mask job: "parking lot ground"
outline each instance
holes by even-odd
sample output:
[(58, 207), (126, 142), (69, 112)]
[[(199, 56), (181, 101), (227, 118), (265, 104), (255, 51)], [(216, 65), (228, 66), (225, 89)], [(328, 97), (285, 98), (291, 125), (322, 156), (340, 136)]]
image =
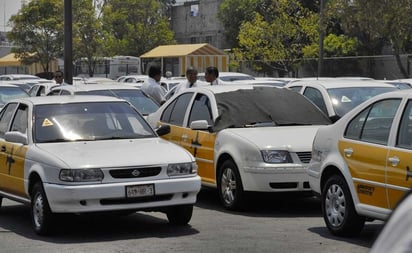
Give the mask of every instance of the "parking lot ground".
[(149, 213), (141, 212), (128, 216), (110, 215), (63, 215), (57, 225), (57, 233), (49, 237), (40, 237), (33, 232), (31, 227), (28, 207), (9, 200), (4, 199), (2, 208), (0, 212), (0, 238), (1, 252), (97, 252), (101, 253), (112, 252), (118, 253), (139, 252), (246, 252), (302, 252), (367, 253), (383, 226), (381, 221), (368, 222), (360, 235), (352, 238), (343, 238), (332, 236), (324, 225), (320, 209), (320, 203), (318, 199), (313, 197), (301, 197), (282, 195), (261, 197), (255, 196), (251, 200), (249, 209), (243, 212), (230, 212), (223, 209), (218, 201), (216, 192), (212, 190), (202, 190), (198, 196), (198, 201), (195, 207), (190, 226), (176, 227), (169, 225), (165, 214), (156, 212)]

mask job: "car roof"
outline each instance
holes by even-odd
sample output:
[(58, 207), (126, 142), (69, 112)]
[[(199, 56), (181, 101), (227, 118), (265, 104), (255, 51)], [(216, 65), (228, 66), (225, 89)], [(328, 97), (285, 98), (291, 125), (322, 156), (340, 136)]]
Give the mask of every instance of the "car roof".
[(46, 96), (28, 97), (20, 98), (11, 100), (10, 102), (20, 102), (29, 103), (34, 105), (51, 104), (77, 103), (84, 102), (114, 102), (125, 101), (123, 100), (115, 97), (109, 96), (103, 96), (87, 95), (83, 95), (81, 96)]
[(54, 87), (52, 88), (60, 88), (73, 91), (86, 91), (105, 90), (115, 90), (113, 89), (120, 90), (122, 89), (127, 90), (134, 89), (139, 90), (139, 88), (134, 86), (128, 85), (120, 84), (116, 82), (112, 84), (111, 83), (103, 84), (86, 84), (66, 85)]
[(293, 86), (308, 85), (318, 85), (324, 87), (325, 89), (336, 88), (357, 87), (394, 87), (393, 85), (381, 82), (379, 82), (375, 80), (341, 79), (321, 79), (319, 80), (298, 80), (288, 84), (284, 86), (287, 87)]
[(19, 86), (9, 81), (0, 80), (0, 86), (3, 87), (19, 87)]
[[(244, 89), (249, 90), (255, 89), (256, 85), (246, 84), (232, 83), (234, 84), (214, 85), (203, 85), (191, 88), (188, 88), (184, 90), (184, 92), (188, 91), (199, 90), (207, 91), (216, 94)], [(265, 87), (270, 87), (275, 89), (278, 87), (265, 85)]]
[(40, 79), (40, 77), (34, 75), (24, 74), (3, 74), (5, 75), (0, 75), (0, 77), (11, 77), (13, 79)]

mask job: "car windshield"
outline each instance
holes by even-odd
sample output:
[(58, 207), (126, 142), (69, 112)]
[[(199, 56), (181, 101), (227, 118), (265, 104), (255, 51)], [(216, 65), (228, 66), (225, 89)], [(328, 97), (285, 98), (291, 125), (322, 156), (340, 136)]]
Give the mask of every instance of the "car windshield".
[(245, 80), (254, 80), (254, 78), (250, 76), (245, 76), (241, 75), (237, 76), (238, 75), (234, 76), (236, 75), (232, 76), (222, 76), (219, 78), (223, 81), (228, 81)]
[(133, 89), (129, 90), (113, 90), (111, 91), (117, 95), (117, 97), (124, 99), (132, 104), (141, 114), (146, 115), (147, 115), (156, 111), (159, 107), (159, 105), (153, 100), (146, 95), (140, 90), (136, 89)]
[(76, 94), (85, 95), (98, 95), (118, 97), (124, 99), (129, 102), (143, 115), (147, 115), (156, 111), (160, 106), (153, 100), (144, 94), (141, 90), (137, 89), (112, 89), (110, 90), (100, 90), (82, 91), (76, 92)]
[(397, 90), (397, 88), (383, 87), (350, 87), (348, 88), (332, 88), (327, 90), (333, 106), (335, 113), (340, 117), (341, 117), (358, 105), (372, 97), (382, 93)]
[(283, 126), (310, 125), (325, 125), (331, 123), (330, 119), (318, 108), (302, 95), (288, 89), (282, 89), (274, 87), (257, 86), (252, 89), (239, 89), (239, 90), (215, 94), (219, 115), (214, 124), (214, 131), (218, 131), (226, 128), (237, 127), (235, 128), (254, 127)]
[(12, 99), (24, 97), (29, 97), (29, 94), (19, 87), (0, 87), (0, 105), (2, 106)]
[(131, 139), (152, 137), (156, 136), (152, 129), (142, 117), (128, 104), (124, 102), (86, 102), (84, 103), (60, 104), (56, 104), (36, 105), (34, 111), (34, 123), (35, 127), (34, 132), (34, 142), (38, 143), (55, 142), (82, 141), (88, 141), (114, 139)]

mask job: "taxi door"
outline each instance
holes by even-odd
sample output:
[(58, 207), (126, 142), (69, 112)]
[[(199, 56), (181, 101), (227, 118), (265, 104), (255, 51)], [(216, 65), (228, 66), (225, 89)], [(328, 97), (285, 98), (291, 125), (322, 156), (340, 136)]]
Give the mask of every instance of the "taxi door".
[(188, 92), (180, 95), (165, 108), (160, 118), (160, 125), (168, 124), (171, 130), (169, 134), (163, 136), (161, 137), (183, 147), (191, 153), (195, 157), (198, 168), (198, 173), (204, 183), (205, 182), (215, 184), (215, 178), (213, 156), (215, 133), (211, 133), (206, 130), (194, 130), (190, 129), (190, 122), (197, 120), (207, 120), (210, 125), (213, 123), (209, 99), (204, 94), (196, 94), (192, 92)]
[(27, 150), (27, 146), (20, 143), (15, 143), (4, 141), (4, 134), (8, 128), (9, 123), (12, 119), (11, 130), (14, 131), (19, 131), (27, 135), (27, 107), (24, 105), (19, 105), (15, 115), (13, 115), (17, 104), (11, 104), (4, 112), (1, 116), (0, 121), (0, 134), (2, 138), (0, 138), (0, 189), (19, 196), (26, 196), (24, 189), (24, 163)]
[(182, 136), (181, 145), (191, 152), (196, 159), (198, 166), (198, 173), (203, 182), (215, 185), (216, 183), (214, 164), (214, 148), (216, 136), (216, 133), (205, 130), (199, 130), (191, 129), (190, 126), (191, 122), (199, 120), (204, 120), (208, 122), (208, 126), (213, 127), (213, 118), (210, 100), (206, 94), (197, 93), (191, 105), (184, 134)]
[(358, 198), (360, 203), (376, 207), (389, 208), (387, 191), (386, 186), (386, 171), (388, 152), (388, 143), (393, 120), (400, 103), (399, 99), (393, 100), (383, 100), (376, 103), (367, 108), (351, 121), (348, 125), (345, 134), (346, 138), (341, 140), (338, 145), (339, 150), (349, 169)]
[(403, 113), (399, 127), (399, 132), (396, 139), (395, 147), (391, 148), (389, 151), (387, 162), (387, 183), (389, 202), (389, 208), (393, 209), (404, 195), (412, 186), (412, 101), (409, 101)]

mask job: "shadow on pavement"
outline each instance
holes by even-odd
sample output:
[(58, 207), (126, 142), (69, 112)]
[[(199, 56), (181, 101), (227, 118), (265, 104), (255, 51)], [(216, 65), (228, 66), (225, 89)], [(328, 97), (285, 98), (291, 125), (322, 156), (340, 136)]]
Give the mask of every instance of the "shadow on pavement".
[(0, 210), (0, 233), (10, 231), (24, 237), (48, 242), (59, 243), (75, 243), (96, 242), (149, 238), (164, 238), (185, 236), (199, 233), (199, 231), (189, 226), (174, 226), (169, 224), (165, 214), (156, 212), (138, 212), (130, 215), (102, 214), (72, 215), (59, 215), (54, 235), (45, 237), (36, 235), (32, 229), (30, 217), (30, 207), (14, 202), (10, 202), (11, 204), (6, 206), (2, 206)]

